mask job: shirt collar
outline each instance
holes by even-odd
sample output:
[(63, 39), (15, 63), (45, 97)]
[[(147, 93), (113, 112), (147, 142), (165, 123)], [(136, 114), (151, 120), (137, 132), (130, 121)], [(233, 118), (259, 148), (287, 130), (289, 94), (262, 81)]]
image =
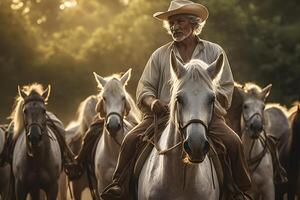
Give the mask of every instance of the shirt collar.
[[(202, 38), (201, 40), (199, 36), (196, 37), (196, 38), (198, 42), (198, 43), (195, 48), (191, 59), (193, 59), (197, 57), (204, 48), (204, 44)], [(171, 50), (173, 50), (177, 59), (183, 64), (187, 64), (185, 63), (184, 63), (177, 48), (176, 49), (175, 41), (173, 41), (171, 45), (172, 45)]]

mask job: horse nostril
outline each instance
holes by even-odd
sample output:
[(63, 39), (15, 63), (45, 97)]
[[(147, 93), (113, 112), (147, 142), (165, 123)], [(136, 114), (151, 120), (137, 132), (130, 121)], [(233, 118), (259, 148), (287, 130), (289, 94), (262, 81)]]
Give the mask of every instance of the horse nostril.
[(192, 151), (187, 141), (185, 141), (183, 145), (184, 146), (184, 150), (185, 150), (187, 154), (191, 154), (192, 152)]
[(208, 141), (205, 141), (204, 144), (203, 153), (205, 154), (209, 151), (210, 145)]
[(263, 128), (262, 124), (258, 123), (253, 123), (250, 125), (250, 129), (254, 132), (258, 133), (262, 131), (263, 129)]

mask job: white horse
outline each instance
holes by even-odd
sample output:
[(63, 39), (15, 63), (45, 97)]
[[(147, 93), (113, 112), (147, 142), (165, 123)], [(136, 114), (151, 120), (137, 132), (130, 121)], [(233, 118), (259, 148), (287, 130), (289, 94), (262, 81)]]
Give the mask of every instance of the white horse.
[[(165, 155), (161, 155), (154, 148), (143, 166), (138, 182), (138, 200), (160, 199), (169, 200), (195, 200), (204, 199), (215, 200), (219, 199), (220, 193), (220, 188), (214, 166), (207, 154), (210, 148), (210, 146), (206, 135), (212, 114), (217, 108), (218, 101), (215, 101), (216, 94), (218, 89), (213, 80), (218, 78), (218, 75), (223, 65), (223, 55), (222, 53), (216, 61), (209, 65), (200, 60), (193, 60), (184, 66), (178, 62), (172, 52), (171, 58), (172, 74), (172, 92), (170, 106), (170, 120), (158, 143), (161, 149), (170, 149)], [(185, 156), (184, 161), (182, 157), (183, 153)]]
[(40, 190), (44, 190), (48, 200), (56, 200), (58, 191), (58, 179), (62, 169), (62, 160), (60, 148), (55, 135), (49, 127), (49, 117), (56, 126), (63, 126), (61, 122), (52, 114), (46, 111), (45, 104), (50, 93), (50, 85), (45, 92), (40, 84), (34, 84), (29, 86), (25, 86), (23, 90), (19, 89), (19, 97), (13, 114), (14, 128), (14, 133), (13, 137), (16, 142), (13, 153), (12, 167), (13, 171), (15, 186), (15, 192), (17, 200), (25, 200), (29, 192), (32, 200), (40, 199)]
[(268, 148), (266, 140), (265, 119), (264, 111), (265, 109), (265, 101), (269, 94), (270, 93), (271, 85), (269, 85), (262, 89), (258, 86), (252, 83), (246, 83), (243, 88), (239, 88), (239, 92), (241, 95), (243, 100), (241, 118), (241, 137), (244, 148), (244, 152), (248, 165), (249, 165), (252, 182), (251, 194), (254, 199), (259, 199), (268, 200), (275, 199), (275, 188), (273, 176), (273, 166), (271, 154)]
[(94, 73), (97, 82), (100, 89), (99, 100), (99, 112), (101, 117), (105, 118), (105, 126), (101, 137), (97, 145), (95, 159), (95, 173), (97, 180), (99, 195), (111, 182), (112, 178), (117, 162), (121, 144), (125, 136), (135, 125), (140, 122), (140, 113), (135, 104), (132, 98), (126, 90), (125, 87), (131, 76), (131, 68), (121, 77), (113, 76), (104, 78)]

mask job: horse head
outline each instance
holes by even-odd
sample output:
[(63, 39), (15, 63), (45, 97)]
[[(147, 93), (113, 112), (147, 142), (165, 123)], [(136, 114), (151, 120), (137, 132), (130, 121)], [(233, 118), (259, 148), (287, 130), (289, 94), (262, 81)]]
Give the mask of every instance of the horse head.
[(241, 95), (243, 100), (242, 110), (241, 123), (241, 128), (243, 133), (244, 131), (244, 134), (248, 134), (249, 137), (254, 139), (258, 138), (260, 133), (263, 131), (264, 125), (264, 116), (265, 102), (267, 98), (269, 95), (271, 88), (271, 84), (262, 89), (256, 85), (252, 83), (247, 83), (244, 87), (240, 88), (238, 88), (238, 90)]
[(39, 144), (42, 139), (43, 133), (47, 132), (46, 131), (46, 107), (45, 105), (49, 96), (51, 87), (50, 88), (50, 84), (47, 89), (41, 93), (40, 93), (36, 90), (32, 90), (28, 93), (27, 93), (18, 87), (19, 96), (21, 97), (23, 101), (22, 112), (23, 116), (24, 128), (25, 129), (28, 142), (32, 147), (39, 145)]
[(129, 69), (124, 75), (119, 78), (115, 76), (107, 78), (104, 78), (94, 72), (95, 78), (101, 91), (99, 95), (99, 101), (96, 108), (102, 118), (105, 118), (106, 124), (106, 128), (112, 137), (116, 137), (116, 135), (123, 127), (123, 118), (128, 115), (131, 108), (125, 88), (130, 78), (131, 74), (131, 69)]
[(223, 65), (223, 54), (221, 54), (216, 61), (209, 65), (200, 60), (193, 60), (184, 66), (176, 60), (174, 53), (171, 54), (172, 77), (173, 85), (171, 103), (171, 117), (175, 116), (174, 122), (177, 126), (183, 140), (183, 150), (187, 156), (188, 161), (194, 163), (199, 163), (203, 161), (210, 148), (210, 145), (207, 136), (208, 128), (213, 115), (216, 101), (216, 95), (217, 89), (212, 81), (217, 78), (220, 71)]

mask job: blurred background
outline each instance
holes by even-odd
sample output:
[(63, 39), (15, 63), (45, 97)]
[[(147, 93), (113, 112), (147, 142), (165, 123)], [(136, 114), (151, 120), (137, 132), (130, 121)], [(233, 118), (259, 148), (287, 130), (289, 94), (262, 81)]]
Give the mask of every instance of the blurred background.
[[(42, 83), (45, 88), (48, 84), (52, 84), (52, 92), (49, 101), (49, 109), (58, 115), (66, 125), (71, 120), (75, 118), (76, 110), (80, 102), (89, 95), (97, 92), (96, 83), (92, 74), (93, 70), (103, 76), (124, 71), (132, 67), (132, 77), (127, 88), (134, 97), (137, 83), (147, 61), (154, 50), (171, 40), (160, 22), (151, 16), (154, 12), (167, 10), (170, 0), (0, 0), (0, 123), (7, 123), (17, 92), (17, 86), (37, 82)], [(235, 80), (241, 83), (253, 81), (263, 87), (270, 83), (273, 85), (269, 101), (277, 102), (290, 107), (294, 101), (299, 100), (300, 86), (300, 0), (294, 0), (285, 1), (279, 0), (194, 0), (208, 7), (210, 15), (200, 37), (204, 39), (220, 44), (227, 53), (233, 72)]]

